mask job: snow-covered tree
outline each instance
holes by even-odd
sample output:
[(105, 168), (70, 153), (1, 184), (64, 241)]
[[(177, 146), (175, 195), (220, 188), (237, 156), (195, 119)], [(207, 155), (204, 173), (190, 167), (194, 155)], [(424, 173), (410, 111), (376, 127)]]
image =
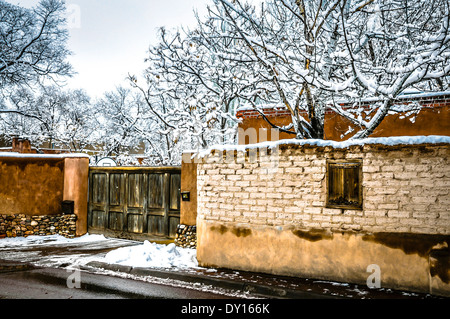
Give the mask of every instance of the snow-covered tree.
[(179, 164), (181, 157), (181, 150), (177, 146), (172, 131), (167, 129), (165, 123), (155, 116), (155, 112), (160, 110), (151, 109), (155, 106), (145, 103), (140, 93), (130, 89), (118, 86), (115, 90), (105, 93), (104, 96), (95, 103), (96, 116), (95, 117), (96, 124), (93, 136), (93, 141), (95, 141), (96, 147), (101, 149), (101, 156), (114, 156), (123, 164), (137, 164), (137, 161), (133, 158), (133, 154), (144, 151), (146, 156), (145, 165), (168, 165)]
[[(68, 148), (79, 149), (81, 145), (75, 145), (75, 135), (78, 139), (82, 134), (76, 112), (84, 112), (73, 109), (63, 116), (74, 115), (73, 119), (65, 118), (68, 127), (64, 130), (60, 127), (63, 123), (50, 115), (52, 111), (65, 112), (60, 108), (68, 106), (72, 100), (84, 101), (87, 97), (84, 93), (77, 91), (64, 93), (52, 85), (73, 73), (72, 68), (66, 59), (70, 53), (66, 46), (68, 35), (65, 23), (65, 6), (64, 1), (56, 0), (42, 0), (32, 9), (23, 8), (0, 0), (0, 126), (4, 137), (16, 134), (24, 134), (38, 144), (55, 142)], [(44, 109), (49, 103), (53, 105), (51, 110)], [(87, 103), (81, 102), (80, 108), (84, 107)], [(67, 135), (70, 129), (72, 136)], [(49, 94), (48, 98), (42, 94)], [(64, 135), (60, 135), (62, 129)]]
[(66, 47), (66, 42), (68, 38), (68, 34), (65, 23), (65, 6), (63, 1), (57, 0), (41, 0), (38, 5), (31, 9), (23, 8), (0, 0), (0, 93), (10, 86), (31, 86), (45, 79), (57, 80), (60, 76), (67, 76), (72, 73), (72, 69), (66, 58), (70, 53)]
[[(323, 138), (325, 109), (330, 108), (356, 125), (357, 129), (353, 138), (362, 138), (370, 135), (383, 119), (395, 106), (395, 98), (412, 87), (421, 90), (444, 90), (449, 88), (450, 60), (450, 37), (449, 18), (450, 6), (448, 0), (357, 0), (310, 0), (272, 0), (264, 2), (259, 9), (240, 1), (214, 0), (215, 6), (210, 9), (210, 19), (221, 27), (210, 34), (210, 44), (215, 46), (216, 55), (222, 62), (234, 65), (242, 74), (234, 80), (245, 83), (248, 88), (239, 92), (239, 98), (256, 107), (260, 104), (275, 106), (283, 105), (291, 112), (294, 131), (298, 138)], [(368, 97), (376, 101), (369, 112), (364, 112), (357, 104)], [(343, 101), (354, 104), (354, 108), (344, 109), (339, 105)]]
[(160, 31), (160, 42), (150, 48), (147, 60), (148, 66), (144, 73), (144, 84), (140, 83), (136, 77), (130, 76), (129, 81), (135, 89), (142, 94), (144, 100), (147, 104), (149, 110), (161, 124), (160, 133), (167, 136), (169, 132), (173, 143), (183, 145), (187, 149), (203, 148), (215, 143), (223, 143), (225, 139), (232, 137), (235, 130), (236, 118), (232, 115), (238, 96), (236, 92), (237, 85), (228, 67), (215, 57), (214, 48), (203, 42), (202, 30), (188, 31), (182, 35), (180, 32), (170, 33), (163, 28)]
[[(421, 91), (445, 90), (449, 88), (450, 62), (450, 1), (441, 0), (426, 1), (422, 0), (402, 0), (400, 1), (374, 1), (364, 10), (355, 10), (359, 7), (350, 7), (350, 12), (356, 11), (354, 17), (346, 18), (349, 14), (341, 7), (342, 32), (346, 50), (350, 64), (350, 71), (346, 81), (352, 81), (350, 97), (356, 102), (363, 97), (374, 97), (379, 100), (373, 106), (371, 114), (365, 118), (361, 119), (361, 113), (347, 112), (338, 107), (333, 108), (339, 113), (361, 128), (353, 137), (360, 138), (369, 136), (385, 117), (395, 106), (395, 99), (402, 93), (411, 88), (415, 88)], [(418, 104), (412, 104), (413, 109)]]
[(18, 136), (27, 137), (34, 145), (44, 147), (55, 147), (67, 149), (74, 151), (82, 151), (91, 143), (90, 138), (95, 126), (91, 123), (93, 118), (92, 110), (89, 98), (85, 92), (81, 90), (70, 90), (64, 91), (59, 86), (51, 86), (41, 87), (39, 91), (35, 92), (28, 88), (24, 87), (20, 88), (11, 94), (7, 102), (7, 108), (3, 109), (0, 115), (0, 131), (3, 136)]
[(138, 122), (141, 111), (140, 108), (141, 102), (134, 97), (129, 90), (118, 86), (116, 90), (104, 93), (103, 97), (98, 100), (95, 104), (96, 115), (95, 120), (97, 123), (95, 133), (95, 139), (98, 145), (102, 145), (102, 151), (104, 156), (116, 156), (138, 145), (139, 141), (137, 138)]

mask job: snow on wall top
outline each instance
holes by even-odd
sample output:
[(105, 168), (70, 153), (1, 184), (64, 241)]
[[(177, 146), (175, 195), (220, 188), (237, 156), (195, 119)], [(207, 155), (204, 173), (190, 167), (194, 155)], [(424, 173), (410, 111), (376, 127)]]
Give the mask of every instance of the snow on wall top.
[(48, 158), (53, 159), (74, 158), (88, 158), (90, 157), (86, 154), (80, 153), (76, 153), (54, 154), (33, 154), (27, 153), (7, 152), (0, 152), (0, 158), (35, 158), (39, 159)]
[[(450, 91), (448, 89), (447, 91), (431, 92), (425, 92), (407, 91), (397, 96), (396, 100), (407, 100), (413, 101), (426, 98), (430, 98), (443, 96), (450, 95)], [(283, 110), (287, 108), (284, 106), (282, 106), (260, 105), (256, 108), (249, 104), (244, 104), (236, 109), (236, 113), (240, 111), (252, 111), (258, 109), (263, 111), (266, 109), (276, 109)], [(367, 98), (362, 98), (357, 101), (361, 102), (375, 102), (381, 99), (378, 97), (369, 97)], [(331, 105), (333, 104), (350, 103), (350, 100), (339, 100), (331, 101), (331, 100), (327, 103)]]
[(244, 152), (249, 149), (266, 148), (272, 149), (282, 145), (307, 145), (323, 147), (331, 146), (331, 147), (339, 149), (347, 148), (351, 146), (359, 145), (378, 144), (391, 146), (398, 145), (436, 144), (441, 143), (450, 144), (450, 136), (429, 135), (431, 136), (401, 136), (387, 137), (369, 138), (350, 140), (339, 142), (330, 140), (312, 139), (284, 139), (277, 141), (263, 142), (254, 144), (242, 145), (215, 145), (208, 149), (203, 150), (194, 155), (195, 158), (200, 158), (208, 156), (213, 150), (222, 151), (233, 151)]

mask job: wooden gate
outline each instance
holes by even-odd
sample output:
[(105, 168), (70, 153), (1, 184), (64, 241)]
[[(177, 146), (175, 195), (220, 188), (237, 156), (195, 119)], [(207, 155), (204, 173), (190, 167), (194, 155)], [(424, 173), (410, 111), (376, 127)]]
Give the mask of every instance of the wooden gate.
[(93, 233), (102, 233), (106, 236), (131, 239), (143, 240), (147, 239), (152, 240), (175, 238), (177, 226), (180, 220), (180, 195), (181, 167), (146, 168), (138, 167), (91, 167), (89, 173), (89, 187), (88, 232)]

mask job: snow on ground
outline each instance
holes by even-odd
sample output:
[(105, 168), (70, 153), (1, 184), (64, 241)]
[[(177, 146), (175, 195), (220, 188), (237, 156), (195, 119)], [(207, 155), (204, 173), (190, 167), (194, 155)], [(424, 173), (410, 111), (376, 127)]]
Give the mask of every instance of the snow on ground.
[(107, 240), (103, 235), (87, 234), (82, 236), (74, 238), (66, 238), (60, 235), (35, 236), (21, 237), (17, 237), (5, 238), (0, 240), (0, 248), (24, 247), (28, 247), (36, 245), (53, 245), (73, 243), (81, 243), (96, 242), (100, 241)]
[[(166, 270), (171, 269), (176, 271), (193, 272), (201, 268), (197, 267), (196, 250), (192, 249), (177, 247), (173, 244), (166, 245), (147, 242), (139, 242), (114, 238), (106, 238), (102, 235), (93, 235), (87, 234), (78, 238), (68, 239), (60, 235), (20, 237), (0, 239), (0, 260), (9, 261), (27, 262), (37, 267), (55, 267), (68, 269), (70, 273), (74, 269), (79, 269), (93, 261), (98, 261), (106, 263), (115, 263), (137, 267), (162, 268)], [(234, 291), (195, 282), (191, 282), (167, 278), (161, 278), (150, 276), (129, 274), (125, 272), (98, 268), (90, 270), (96, 273), (164, 285), (186, 288), (220, 294), (235, 298), (253, 298), (246, 292)], [(111, 249), (107, 254), (98, 250)]]
[[(213, 278), (229, 280), (244, 280), (251, 283), (263, 283), (267, 285), (278, 286), (293, 289), (299, 288), (302, 284), (293, 284), (279, 278), (272, 278), (256, 274), (243, 276), (237, 271), (224, 271), (199, 267), (196, 258), (196, 250), (178, 247), (173, 244), (165, 245), (147, 242), (138, 242), (113, 238), (106, 238), (102, 235), (87, 234), (80, 237), (69, 239), (59, 235), (21, 237), (0, 239), (0, 260), (26, 262), (36, 266), (51, 267), (62, 267), (69, 270), (78, 269), (92, 261), (98, 261), (106, 263), (125, 265), (135, 267), (162, 268), (187, 273), (195, 274), (199, 271), (204, 274), (208, 273)], [(94, 271), (97, 273), (153, 283), (213, 292), (236, 298), (252, 298), (251, 293), (229, 290), (195, 282), (191, 283), (174, 279), (135, 275), (123, 272), (98, 268)], [(365, 287), (351, 284), (305, 279), (305, 284), (312, 288), (315, 284), (326, 284), (322, 289), (324, 294), (331, 295), (361, 298), (367, 298), (368, 291)], [(405, 292), (404, 296), (415, 296), (414, 294)], [(337, 286), (339, 290), (332, 289)], [(314, 291), (309, 288), (306, 291)], [(105, 252), (105, 248), (110, 252)], [(390, 293), (389, 288), (386, 292)]]
[[(20, 261), (28, 261), (34, 264), (44, 266), (56, 266), (69, 263), (73, 265), (83, 265), (90, 261), (94, 260), (112, 264), (118, 264), (136, 267), (169, 268), (173, 267), (182, 268), (193, 268), (198, 267), (195, 249), (177, 247), (173, 243), (168, 245), (152, 243), (146, 241), (142, 243), (138, 243), (130, 241), (126, 246), (114, 249), (105, 254), (89, 254), (89, 249), (103, 248), (108, 247), (115, 247), (122, 242), (120, 246), (123, 246), (123, 241), (119, 239), (107, 239), (103, 235), (87, 234), (80, 237), (70, 239), (59, 235), (37, 236), (6, 238), (0, 240), (0, 260), (3, 255), (9, 259)], [(29, 252), (29, 248), (42, 246), (63, 247), (66, 245), (71, 245), (65, 254), (60, 252), (56, 255), (41, 256), (38, 250)], [(71, 254), (74, 245), (78, 246), (77, 254)], [(80, 253), (85, 246), (87, 253)]]
[(137, 267), (178, 267), (182, 268), (197, 267), (198, 263), (196, 257), (196, 249), (183, 248), (179, 247), (172, 243), (167, 245), (152, 243), (146, 240), (142, 245), (140, 245), (129, 247), (122, 247), (107, 253), (103, 261), (104, 262), (112, 264), (118, 264)]

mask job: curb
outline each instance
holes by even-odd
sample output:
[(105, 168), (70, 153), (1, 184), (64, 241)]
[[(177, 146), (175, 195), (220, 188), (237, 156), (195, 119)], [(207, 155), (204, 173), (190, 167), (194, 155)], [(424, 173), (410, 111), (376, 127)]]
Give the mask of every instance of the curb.
[(0, 261), (0, 273), (13, 272), (31, 270), (29, 269), (34, 269), (36, 268), (32, 265), (27, 263), (18, 262), (6, 261)]
[(282, 298), (291, 299), (343, 299), (343, 297), (338, 297), (303, 291), (271, 286), (267, 285), (257, 284), (250, 282), (220, 278), (215, 278), (200, 274), (196, 275), (185, 273), (173, 272), (148, 268), (127, 266), (115, 264), (110, 264), (97, 261), (91, 261), (81, 268), (85, 270), (90, 270), (93, 268), (97, 268), (114, 271), (126, 273), (139, 276), (149, 276), (164, 279), (170, 279), (193, 283), (198, 283), (206, 285), (210, 285), (219, 288), (230, 290), (240, 291), (242, 293), (250, 293), (276, 299)]

